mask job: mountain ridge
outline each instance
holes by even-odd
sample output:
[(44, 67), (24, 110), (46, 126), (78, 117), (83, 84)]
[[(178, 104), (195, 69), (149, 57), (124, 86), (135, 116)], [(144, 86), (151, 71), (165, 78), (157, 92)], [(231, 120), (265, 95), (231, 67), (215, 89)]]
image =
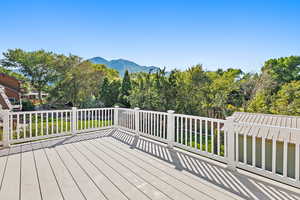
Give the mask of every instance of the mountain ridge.
[(107, 67), (112, 68), (118, 71), (121, 76), (124, 76), (125, 71), (127, 70), (131, 73), (142, 72), (147, 72), (145, 73), (151, 72), (155, 72), (159, 70), (161, 68), (154, 66), (143, 66), (136, 63), (132, 61), (120, 58), (121, 59), (117, 59), (107, 60), (99, 56), (98, 56), (88, 59), (91, 62), (95, 64), (105, 64)]

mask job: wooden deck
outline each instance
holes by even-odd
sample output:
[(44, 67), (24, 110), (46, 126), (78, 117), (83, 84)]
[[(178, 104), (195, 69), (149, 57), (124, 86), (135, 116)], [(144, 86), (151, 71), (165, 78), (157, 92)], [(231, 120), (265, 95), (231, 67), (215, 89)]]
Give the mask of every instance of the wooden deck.
[(244, 172), (232, 172), (226, 169), (225, 165), (218, 163), (179, 149), (170, 150), (163, 144), (142, 137), (138, 138), (126, 132), (109, 129), (87, 134), (29, 143), (13, 146), (9, 149), (0, 150), (0, 200), (33, 200), (37, 199), (50, 200), (62, 199), (69, 200), (94, 199), (119, 200), (168, 199), (179, 200), (220, 199), (224, 200), (239, 199), (300, 199), (300, 192), (295, 188)]

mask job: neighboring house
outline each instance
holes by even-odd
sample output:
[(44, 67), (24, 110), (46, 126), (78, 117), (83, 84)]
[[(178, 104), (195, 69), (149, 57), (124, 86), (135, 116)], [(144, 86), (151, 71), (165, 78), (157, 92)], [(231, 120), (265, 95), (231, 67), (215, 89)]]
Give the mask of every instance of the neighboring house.
[(0, 107), (3, 109), (16, 110), (20, 110), (22, 109), (21, 100), (21, 81), (20, 81), (13, 77), (7, 75), (3, 73), (0, 73)]

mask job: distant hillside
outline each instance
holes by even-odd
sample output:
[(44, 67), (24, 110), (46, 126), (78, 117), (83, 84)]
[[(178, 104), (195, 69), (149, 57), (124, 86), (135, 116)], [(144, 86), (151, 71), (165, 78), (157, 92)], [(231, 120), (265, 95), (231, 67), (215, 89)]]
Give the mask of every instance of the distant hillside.
[(116, 70), (120, 73), (121, 76), (123, 76), (126, 70), (127, 69), (130, 73), (141, 72), (146, 72), (148, 73), (150, 71), (155, 72), (160, 69), (159, 68), (154, 66), (142, 66), (135, 63), (131, 61), (123, 59), (119, 59), (111, 60), (109, 61), (101, 57), (95, 57), (88, 60), (92, 62), (92, 63), (99, 64), (104, 64), (108, 67), (112, 68)]

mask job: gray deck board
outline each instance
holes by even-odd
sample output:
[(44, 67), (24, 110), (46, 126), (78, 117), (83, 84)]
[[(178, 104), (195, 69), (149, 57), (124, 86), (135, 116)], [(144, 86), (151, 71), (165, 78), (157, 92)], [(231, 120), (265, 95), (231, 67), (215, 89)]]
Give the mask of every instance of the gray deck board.
[(73, 179), (71, 175), (65, 167), (58, 156), (54, 148), (44, 148), (44, 150), (51, 165), (58, 183), (60, 187), (64, 197), (67, 200), (72, 200), (76, 199), (81, 200), (86, 199), (83, 195), (83, 194), (80, 190), (77, 184)]
[(95, 152), (98, 156), (102, 158), (111, 166), (120, 173), (124, 175), (128, 181), (129, 181), (142, 192), (146, 195), (151, 199), (171, 199), (168, 195), (164, 194), (161, 190), (164, 188), (155, 186), (153, 185), (157, 185), (158, 181), (159, 180), (154, 180), (150, 177), (148, 176), (149, 179), (145, 179), (145, 177), (141, 176), (137, 169), (131, 165), (126, 162), (122, 164), (115, 160), (115, 159), (119, 159), (113, 154), (107, 154), (102, 151), (98, 149), (89, 142), (87, 143), (90, 145), (87, 145), (91, 150)]
[[(177, 190), (187, 194), (188, 195), (193, 199), (200, 199), (198, 198), (207, 199), (212, 199), (216, 198), (210, 195), (212, 194), (207, 193), (206, 195), (205, 192), (201, 192), (195, 188), (195, 185), (191, 184), (190, 179), (186, 182), (190, 182), (187, 185), (185, 181), (183, 181), (181, 175), (179, 178), (178, 175), (182, 172), (175, 170), (174, 173), (170, 173), (172, 174), (168, 173), (174, 170), (172, 170), (166, 166), (162, 165), (159, 165), (158, 168), (152, 165), (151, 162), (144, 162), (146, 161), (140, 159), (136, 156), (135, 155), (131, 149), (122, 146), (122, 145), (114, 143), (115, 142), (110, 139), (107, 139), (103, 140), (97, 140), (98, 143), (107, 149), (109, 149), (114, 152), (119, 154), (123, 157), (122, 160), (129, 160), (126, 162), (132, 162), (134, 165), (142, 167), (149, 172), (155, 176), (158, 177), (170, 185), (172, 185)], [(224, 194), (220, 193), (221, 194), (223, 199), (226, 199), (226, 195), (224, 198)], [(201, 188), (205, 187), (205, 185), (201, 185)], [(118, 145), (119, 148), (115, 148), (117, 147), (114, 145)], [(196, 184), (196, 187), (200, 185)], [(227, 199), (232, 199), (231, 197)], [(169, 171), (167, 174), (166, 171)], [(148, 161), (150, 160), (149, 158)]]
[(93, 152), (89, 151), (86, 147), (79, 143), (75, 143), (74, 146), (82, 153), (92, 161), (103, 173), (104, 174), (117, 186), (122, 193), (126, 195), (128, 199), (139, 200), (146, 199), (150, 199), (145, 194), (140, 191), (132, 184), (122, 175), (116, 171), (114, 170), (112, 166), (110, 166), (97, 157)]
[(29, 143), (28, 145), (24, 145), (21, 149), (22, 153), (21, 162), (22, 160), (21, 171), (21, 193), (20, 195), (22, 200), (26, 200), (41, 199), (41, 195), (35, 164), (34, 157), (31, 144)]
[(183, 190), (194, 196), (198, 197), (202, 197), (206, 199), (216, 199), (221, 198), (225, 200), (234, 199), (233, 195), (228, 196), (223, 192), (219, 192), (207, 185), (202, 183), (195, 179), (185, 175), (182, 171), (178, 170), (174, 170), (174, 166), (171, 165), (163, 161), (158, 160), (153, 157), (148, 155), (144, 155), (144, 153), (137, 150), (128, 149), (128, 145), (121, 144), (118, 142), (109, 138), (104, 138), (103, 141), (97, 140), (108, 148), (110, 148), (120, 153), (127, 156), (128, 160), (130, 160), (136, 163), (145, 167), (145, 169), (151, 170), (153, 174), (154, 173), (164, 179), (168, 180), (170, 184), (177, 184), (177, 187), (181, 188), (178, 190)]
[(63, 198), (62, 194), (58, 185), (57, 182), (50, 165), (48, 161), (44, 151), (40, 143), (36, 143), (32, 145), (34, 158), (35, 159), (37, 172), (40, 185), (42, 198), (44, 200), (62, 200)]
[[(104, 157), (108, 157), (110, 155), (114, 158), (116, 159), (114, 163), (118, 161), (124, 165), (126, 166), (140, 176), (145, 180), (156, 187), (158, 189), (165, 193), (170, 198), (179, 200), (182, 199), (197, 199), (197, 198), (193, 198), (190, 194), (181, 187), (183, 185), (177, 185), (170, 179), (165, 175), (163, 176), (165, 177), (159, 177), (159, 174), (155, 174), (155, 171), (149, 172), (151, 171), (147, 170), (146, 166), (141, 166), (134, 162), (130, 159), (130, 154), (128, 154), (124, 157), (108, 148), (107, 146), (104, 146), (100, 144), (95, 141), (92, 141), (88, 143), (90, 143), (95, 145), (95, 146), (100, 149), (97, 151), (100, 155)], [(207, 195), (205, 199), (209, 199)], [(200, 197), (202, 196), (198, 196), (198, 199)]]
[(59, 156), (67, 169), (68, 167), (69, 172), (71, 173), (78, 185), (81, 189), (82, 192), (87, 199), (96, 200), (101, 200), (105, 199), (105, 197), (101, 191), (96, 186), (90, 178), (84, 172), (73, 159), (65, 149), (63, 146), (57, 146), (59, 147), (55, 147), (55, 149), (59, 155)]
[(220, 199), (224, 200), (237, 199), (288, 199), (295, 200), (300, 199), (299, 190), (255, 175), (248, 175), (227, 170), (225, 165), (179, 149), (170, 150), (163, 144), (142, 137), (138, 138), (131, 134), (124, 131), (103, 130), (97, 132), (36, 142), (15, 145), (8, 149), (0, 150), (0, 200), (98, 200), (158, 200), (162, 199), (183, 200), (201, 200)]
[(2, 182), (4, 173), (5, 173), (6, 166), (7, 162), (8, 156), (5, 156), (9, 153), (9, 149), (4, 149), (6, 150), (2, 150), (3, 155), (1, 156), (0, 157), (0, 190), (1, 188)]
[(14, 153), (19, 151), (21, 147), (18, 147), (13, 150), (15, 151), (10, 151), (10, 153), (7, 160), (7, 164), (3, 179), (3, 180), (0, 192), (0, 199), (19, 199), (20, 189), (20, 176), (21, 162), (20, 164), (21, 158), (21, 154), (19, 153)]
[(84, 156), (72, 145), (74, 144), (66, 144), (68, 145), (64, 145), (65, 149), (69, 152), (72, 157), (76, 159), (76, 161), (80, 163), (81, 166), (101, 191), (103, 191), (104, 195), (110, 200), (117, 199), (122, 200), (126, 200), (127, 198), (126, 197), (105, 175)]

